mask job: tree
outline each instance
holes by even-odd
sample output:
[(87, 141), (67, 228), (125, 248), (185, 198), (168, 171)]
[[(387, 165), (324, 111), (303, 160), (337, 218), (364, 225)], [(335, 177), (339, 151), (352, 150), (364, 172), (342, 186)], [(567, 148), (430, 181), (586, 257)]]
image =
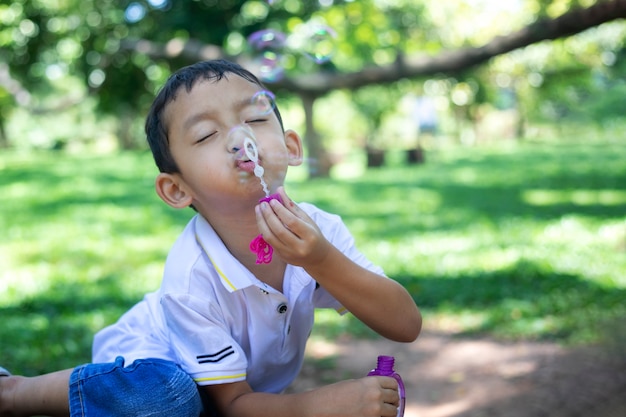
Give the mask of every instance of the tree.
[[(375, 1), (336, 1), (332, 7), (320, 7), (318, 2), (296, 1), (285, 2), (284, 7), (270, 7), (266, 1), (192, 0), (185, 1), (155, 0), (126, 2), (122, 10), (114, 0), (67, 0), (63, 2), (45, 2), (38, 0), (23, 0), (0, 5), (0, 60), (7, 62), (13, 77), (34, 92), (45, 93), (52, 89), (46, 73), (55, 71), (81, 76), (92, 95), (97, 94), (100, 110), (122, 117), (134, 117), (135, 112), (143, 113), (155, 91), (173, 69), (201, 59), (225, 57), (249, 64), (249, 55), (245, 53), (245, 37), (259, 29), (270, 28), (286, 31), (310, 20), (320, 19), (343, 31), (346, 40), (339, 45), (339, 52), (349, 57), (340, 67), (330, 62), (317, 66), (297, 55), (285, 65), (285, 77), (272, 81), (272, 89), (298, 95), (301, 99), (307, 119), (305, 137), (311, 158), (321, 161), (328, 161), (313, 124), (315, 100), (336, 89), (356, 90), (367, 85), (393, 83), (398, 80), (442, 73), (452, 75), (462, 73), (497, 56), (534, 43), (566, 37), (606, 22), (626, 17), (626, 0), (599, 1), (586, 8), (580, 8), (578, 1), (553, 2), (540, 0), (527, 0), (538, 5), (537, 20), (509, 35), (497, 36), (479, 46), (468, 44), (450, 49), (436, 38), (454, 30), (452, 26), (440, 31), (425, 15), (431, 3), (389, 1), (382, 10)], [(569, 6), (560, 16), (550, 17), (553, 5)], [(330, 165), (322, 162), (313, 175), (326, 175)], [(417, 51), (424, 46), (435, 54), (427, 55)]]

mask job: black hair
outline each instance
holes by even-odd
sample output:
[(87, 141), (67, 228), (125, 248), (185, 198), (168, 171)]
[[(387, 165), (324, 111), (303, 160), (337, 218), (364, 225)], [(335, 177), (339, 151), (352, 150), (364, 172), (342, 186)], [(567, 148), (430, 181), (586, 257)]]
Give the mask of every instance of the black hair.
[[(182, 68), (170, 76), (154, 100), (147, 117), (145, 125), (145, 133), (155, 162), (160, 172), (171, 173), (181, 172), (173, 157), (169, 147), (168, 129), (163, 120), (163, 112), (166, 106), (175, 99), (180, 88), (184, 87), (188, 93), (197, 81), (202, 80), (219, 81), (227, 75), (232, 73), (261, 87), (266, 89), (262, 82), (253, 74), (236, 63), (224, 60), (212, 60), (200, 62)], [(281, 115), (276, 105), (274, 107), (274, 112), (282, 128), (283, 124)]]

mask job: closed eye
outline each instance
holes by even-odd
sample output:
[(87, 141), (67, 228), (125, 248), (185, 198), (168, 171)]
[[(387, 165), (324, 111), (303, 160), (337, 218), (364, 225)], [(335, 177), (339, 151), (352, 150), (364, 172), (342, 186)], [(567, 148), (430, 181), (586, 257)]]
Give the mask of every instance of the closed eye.
[(202, 137), (194, 142), (197, 144), (204, 142), (209, 139), (217, 133), (218, 132), (213, 132), (207, 135)]

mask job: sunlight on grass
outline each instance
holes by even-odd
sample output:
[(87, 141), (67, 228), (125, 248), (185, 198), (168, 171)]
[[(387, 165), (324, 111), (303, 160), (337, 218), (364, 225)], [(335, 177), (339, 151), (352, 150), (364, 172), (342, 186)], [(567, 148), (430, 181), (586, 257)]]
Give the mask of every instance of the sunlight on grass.
[[(626, 315), (626, 309), (620, 300), (626, 287), (626, 201), (623, 186), (626, 169), (614, 152), (625, 153), (622, 148), (585, 150), (571, 149), (573, 156), (585, 152), (586, 158), (579, 172), (562, 154), (558, 162), (550, 157), (549, 148), (526, 148), (530, 154), (521, 158), (519, 153), (503, 158), (507, 153), (482, 154), (476, 157), (462, 156), (456, 160), (457, 167), (449, 167), (450, 159), (442, 158), (443, 165), (427, 164), (404, 176), (386, 177), (390, 184), (385, 192), (364, 195), (365, 203), (350, 201), (350, 206), (342, 209), (344, 217), (366, 255), (385, 268), (388, 274), (399, 279), (425, 308), (427, 327), (460, 331), (490, 331), (503, 337), (562, 338), (588, 342), (598, 336), (596, 323), (618, 320)], [(460, 302), (446, 303), (447, 299), (458, 300), (453, 294), (446, 294), (432, 307), (431, 277), (464, 284), (448, 288), (472, 294), (475, 285), (485, 285), (492, 294), (479, 295), (480, 303), (495, 304), (480, 311), (455, 307)], [(507, 290), (497, 287), (519, 275), (559, 284), (532, 299), (505, 296)], [(597, 295), (584, 297), (566, 294), (570, 284), (583, 290), (588, 285), (597, 286)], [(390, 205), (368, 199), (369, 195), (384, 196), (391, 188), (395, 197)], [(388, 169), (383, 173), (373, 171), (352, 182), (367, 182), (375, 175), (374, 183), (394, 169)], [(461, 278), (467, 276), (484, 277), (484, 281), (467, 286)], [(533, 187), (541, 183), (551, 184), (552, 190)], [(542, 213), (536, 206), (549, 207)], [(340, 320), (333, 316), (324, 320)], [(612, 183), (616, 188), (605, 188)], [(358, 217), (359, 212), (369, 214)]]
[(577, 205), (622, 205), (626, 204), (626, 191), (614, 190), (582, 190), (578, 189), (573, 191), (561, 190), (527, 190), (523, 192), (522, 200), (528, 204), (540, 206), (571, 203)]
[[(504, 149), (450, 149), (428, 152), (426, 165), (405, 166), (400, 159), (383, 168), (364, 171), (362, 154), (334, 170), (332, 179), (306, 179), (304, 167), (298, 167), (287, 183), (288, 192), (297, 201), (309, 201), (330, 212), (340, 214), (352, 232), (361, 251), (407, 288), (424, 312), (426, 328), (455, 333), (483, 333), (509, 339), (549, 339), (569, 343), (587, 343), (606, 338), (605, 330), (626, 317), (626, 172), (626, 149), (620, 144), (593, 145), (580, 144), (568, 146), (530, 145)], [(40, 372), (89, 360), (92, 333), (117, 319), (124, 311), (159, 284), (167, 252), (193, 212), (168, 208), (154, 193), (153, 182), (156, 170), (148, 153), (130, 153), (93, 157), (45, 153), (37, 154), (7, 153), (0, 155), (0, 191), (8, 203), (0, 206), (0, 223), (5, 239), (0, 240), (0, 356), (17, 372)], [(332, 339), (340, 337), (375, 337), (372, 332), (353, 318), (330, 311), (317, 313), (314, 337)]]

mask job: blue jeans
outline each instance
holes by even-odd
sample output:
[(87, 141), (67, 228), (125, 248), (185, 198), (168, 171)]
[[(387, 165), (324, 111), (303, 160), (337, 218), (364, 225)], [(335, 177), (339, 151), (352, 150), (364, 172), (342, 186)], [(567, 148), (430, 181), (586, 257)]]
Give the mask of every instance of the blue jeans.
[(70, 417), (112, 417), (116, 416), (133, 417), (161, 416), (176, 417), (199, 417), (202, 412), (202, 404), (196, 384), (182, 369), (172, 362), (159, 359), (138, 360), (124, 368), (124, 358), (118, 357), (114, 363), (98, 364), (87, 364), (75, 368), (70, 378), (69, 391)]

